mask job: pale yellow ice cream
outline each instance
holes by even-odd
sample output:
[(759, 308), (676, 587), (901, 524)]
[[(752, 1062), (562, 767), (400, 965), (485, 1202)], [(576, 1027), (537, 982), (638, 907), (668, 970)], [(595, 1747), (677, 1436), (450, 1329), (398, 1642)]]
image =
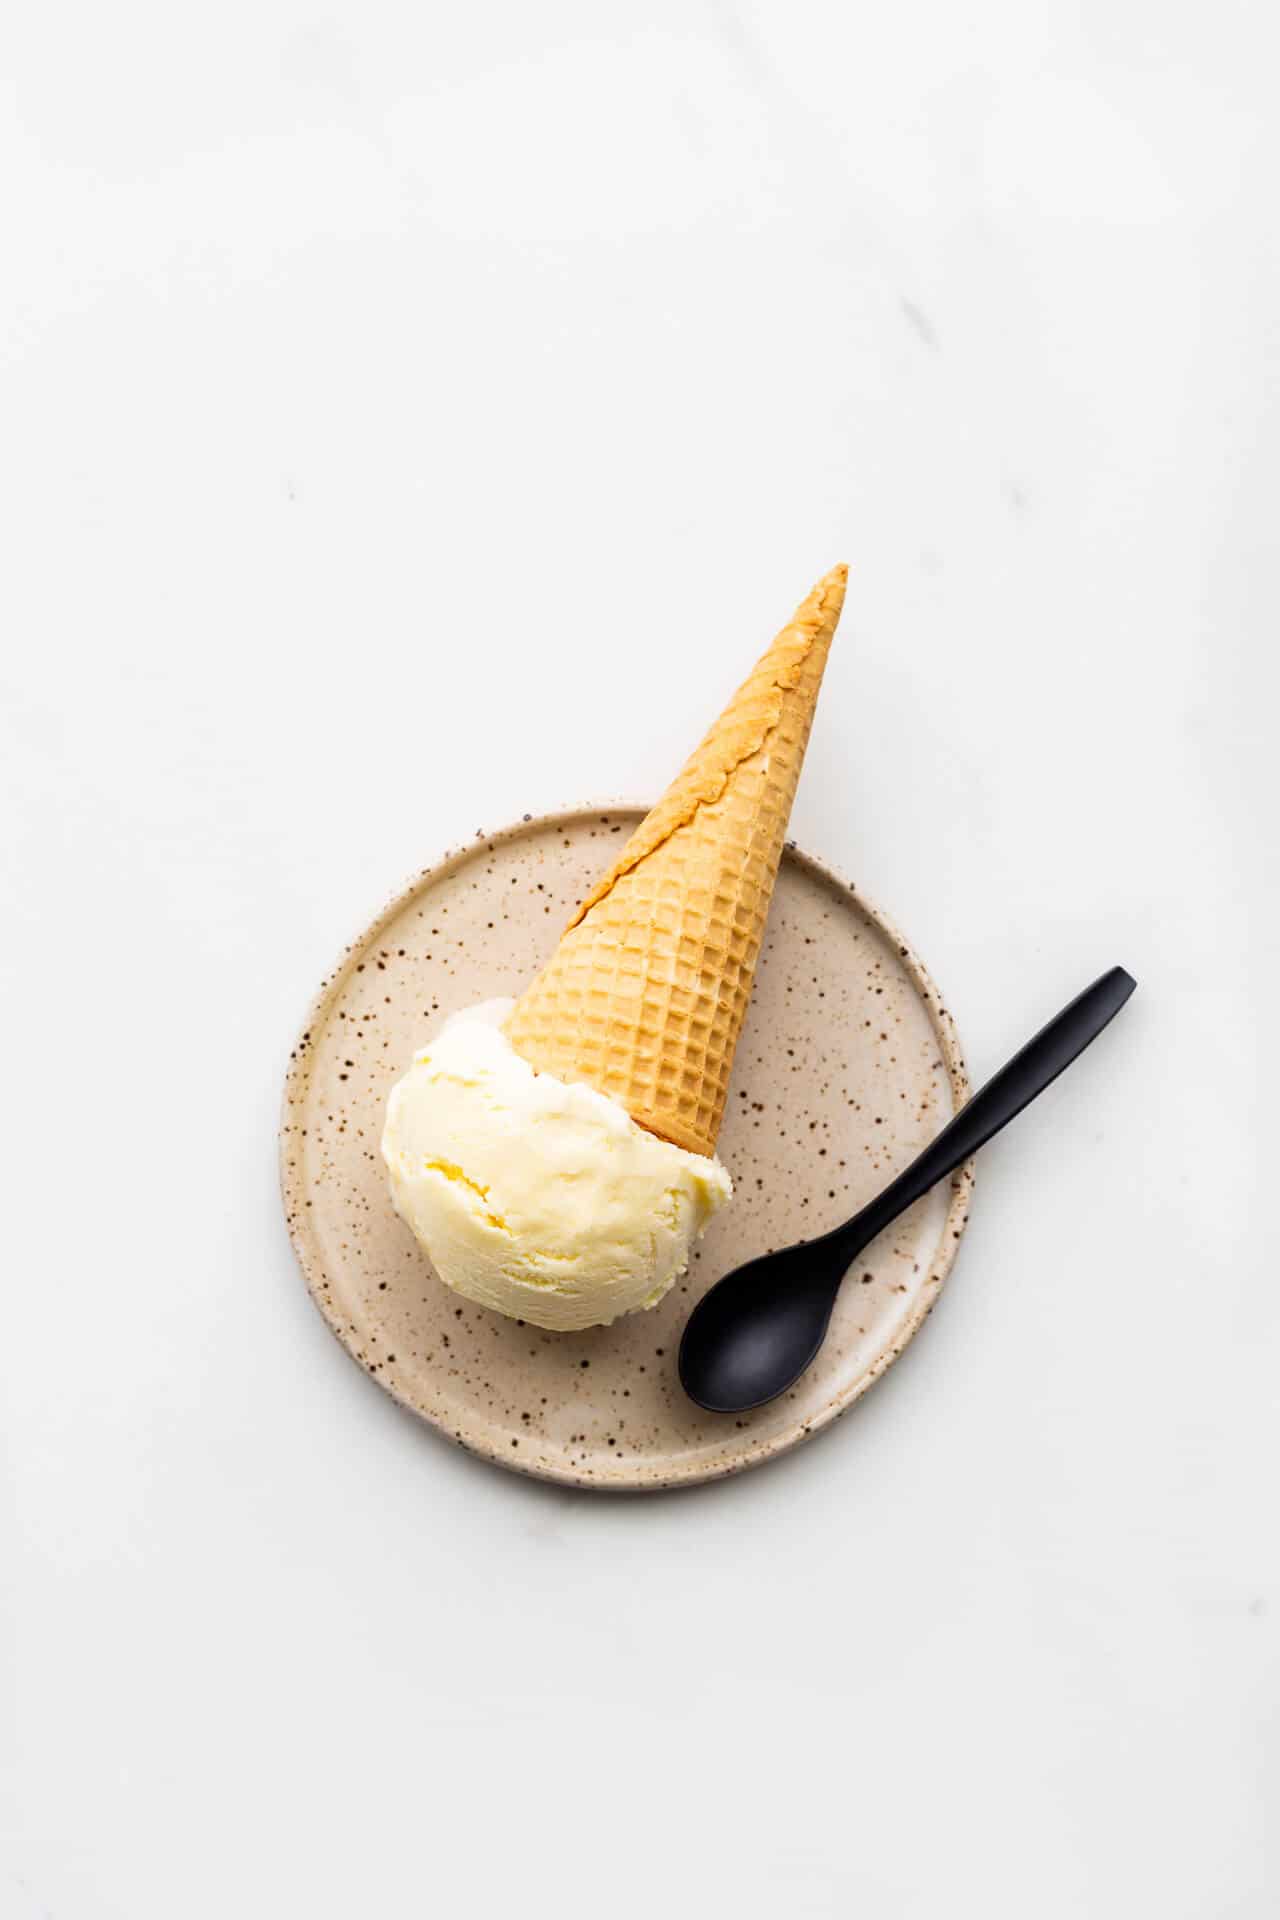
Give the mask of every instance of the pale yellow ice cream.
[(390, 1094), (382, 1144), (396, 1209), (422, 1245), (439, 1277), (458, 1292), (486, 1307), (546, 1328), (568, 1331), (611, 1322), (621, 1314), (655, 1305), (687, 1267), (692, 1244), (733, 1189), (720, 1160), (688, 1152), (644, 1130), (615, 1101), (586, 1085), (570, 1085), (534, 1069), (512, 1049), (501, 1028), (514, 1002), (501, 999), (453, 1015)]

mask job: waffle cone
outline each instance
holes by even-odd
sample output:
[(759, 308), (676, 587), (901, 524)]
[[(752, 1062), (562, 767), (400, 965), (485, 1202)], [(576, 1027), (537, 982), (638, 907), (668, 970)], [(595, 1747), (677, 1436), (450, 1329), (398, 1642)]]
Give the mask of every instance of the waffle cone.
[(672, 784), (574, 915), (548, 965), (518, 1000), (506, 1026), (512, 1044), (537, 1070), (594, 1087), (618, 1100), (642, 1127), (693, 1152), (713, 1154), (826, 658), (843, 602), (847, 569), (841, 565), (825, 577), (783, 629)]

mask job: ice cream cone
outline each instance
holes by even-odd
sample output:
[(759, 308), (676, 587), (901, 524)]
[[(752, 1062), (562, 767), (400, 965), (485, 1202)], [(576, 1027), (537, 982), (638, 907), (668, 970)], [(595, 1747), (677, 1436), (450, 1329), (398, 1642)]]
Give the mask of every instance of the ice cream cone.
[(691, 1152), (712, 1155), (724, 1110), (732, 1061), (746, 1012), (769, 905), (830, 642), (843, 604), (847, 569), (840, 565), (814, 588), (571, 921), (549, 963), (517, 1002), (507, 1023), (508, 1039), (537, 1070), (594, 1087), (617, 1100), (641, 1126)]

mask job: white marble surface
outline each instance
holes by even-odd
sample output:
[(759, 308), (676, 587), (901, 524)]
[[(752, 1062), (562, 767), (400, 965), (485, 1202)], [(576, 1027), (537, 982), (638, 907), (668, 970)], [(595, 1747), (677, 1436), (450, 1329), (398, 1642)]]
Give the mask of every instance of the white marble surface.
[[(444, 7), (261, 0), (197, 9), (125, 1), (7, 9), (0, 27), (0, 736), (5, 1242), (0, 1378), (0, 1914), (24, 1920), (225, 1920), (226, 1915), (693, 1914), (1263, 1919), (1277, 1910), (1276, 1259), (1272, 1244), (1274, 886), (1279, 324), (1274, 16), (1260, 6), (679, 4)], [(901, 919), (944, 984), (979, 1075), (1100, 967), (1122, 959), (1142, 982), (1123, 1024), (985, 1159), (971, 1231), (945, 1301), (900, 1367), (833, 1434), (780, 1466), (711, 1491), (626, 1504), (548, 1490), (480, 1468), (413, 1426), (349, 1364), (306, 1301), (279, 1219), (273, 1141), (282, 1065), (305, 999), (366, 910), (444, 843), (547, 802), (648, 793), (810, 580), (843, 555), (855, 573), (795, 827)]]

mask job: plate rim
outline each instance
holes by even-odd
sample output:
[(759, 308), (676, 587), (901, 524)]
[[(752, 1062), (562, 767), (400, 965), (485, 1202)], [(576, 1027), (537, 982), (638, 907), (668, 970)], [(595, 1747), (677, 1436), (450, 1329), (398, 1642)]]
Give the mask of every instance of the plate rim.
[[(955, 1261), (969, 1217), (974, 1181), (972, 1158), (950, 1178), (951, 1194), (940, 1242), (913, 1309), (893, 1345), (814, 1414), (799, 1416), (767, 1441), (717, 1463), (662, 1467), (652, 1473), (601, 1481), (568, 1469), (529, 1460), (519, 1462), (474, 1436), (469, 1437), (420, 1406), (387, 1379), (369, 1376), (397, 1404), (460, 1450), (518, 1476), (599, 1493), (645, 1493), (709, 1484), (767, 1464), (819, 1434), (844, 1415), (900, 1356), (931, 1313)], [(447, 877), (463, 860), (541, 828), (596, 820), (601, 815), (647, 812), (644, 802), (616, 799), (528, 813), (492, 832), (479, 831), (411, 875), (346, 945), (310, 1000), (286, 1067), (278, 1132), (279, 1175), (286, 1230), (310, 1297), (332, 1335), (362, 1373), (367, 1375), (338, 1320), (300, 1231), (305, 1212), (301, 1164), (290, 1162), (292, 1095), (303, 1087), (309, 1063), (310, 1042), (356, 951), (364, 949), (425, 885)], [(783, 853), (844, 897), (891, 942), (926, 1011), (946, 1069), (956, 1111), (968, 1098), (970, 1086), (955, 1021), (928, 968), (893, 920), (835, 866), (786, 839)], [(633, 1475), (642, 1458), (627, 1463)]]

